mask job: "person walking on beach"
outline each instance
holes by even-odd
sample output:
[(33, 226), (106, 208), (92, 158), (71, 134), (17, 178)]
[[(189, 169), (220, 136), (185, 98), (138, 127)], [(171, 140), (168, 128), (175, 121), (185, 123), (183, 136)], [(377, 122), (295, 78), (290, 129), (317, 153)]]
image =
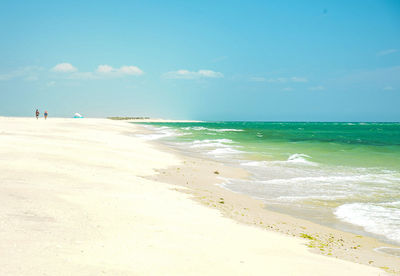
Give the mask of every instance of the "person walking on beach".
[(40, 114), (38, 109), (36, 109), (36, 119), (38, 119), (39, 115)]
[(47, 109), (44, 113), (44, 117), (46, 121), (48, 114)]

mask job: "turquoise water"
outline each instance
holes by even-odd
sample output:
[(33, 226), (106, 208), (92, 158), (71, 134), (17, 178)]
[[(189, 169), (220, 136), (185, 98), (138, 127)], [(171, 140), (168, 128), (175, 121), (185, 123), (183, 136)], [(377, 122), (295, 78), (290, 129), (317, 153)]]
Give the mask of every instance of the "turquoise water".
[(146, 135), (145, 139), (158, 139), (188, 153), (232, 164), (244, 168), (250, 172), (251, 180), (225, 179), (224, 188), (247, 194), (265, 201), (270, 208), (290, 213), (305, 218), (340, 228), (354, 228), (393, 243), (400, 243), (400, 123), (306, 123), (264, 122), (202, 122), (200, 123), (153, 123), (145, 125), (152, 130), (152, 134)]

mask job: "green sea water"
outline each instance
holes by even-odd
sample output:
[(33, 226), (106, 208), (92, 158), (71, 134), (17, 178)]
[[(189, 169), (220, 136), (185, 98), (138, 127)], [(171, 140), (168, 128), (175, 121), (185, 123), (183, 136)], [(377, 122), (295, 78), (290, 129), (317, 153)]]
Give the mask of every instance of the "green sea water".
[(153, 132), (147, 139), (158, 139), (187, 153), (228, 163), (244, 168), (252, 174), (250, 180), (226, 179), (224, 185), (228, 189), (247, 194), (265, 201), (272, 209), (283, 210), (324, 223), (337, 224), (341, 222), (343, 227), (351, 225), (366, 232), (400, 244), (400, 123), (362, 123), (244, 122), (202, 122), (198, 123), (158, 123), (146, 124)]

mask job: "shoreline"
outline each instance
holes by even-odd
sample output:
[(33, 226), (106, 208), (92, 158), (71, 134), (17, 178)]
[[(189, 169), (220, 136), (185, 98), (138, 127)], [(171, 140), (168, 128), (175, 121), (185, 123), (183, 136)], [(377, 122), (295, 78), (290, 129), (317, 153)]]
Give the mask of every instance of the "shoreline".
[[(224, 216), (245, 224), (291, 236), (303, 238), (307, 247), (313, 252), (327, 256), (385, 269), (386, 271), (400, 275), (400, 257), (386, 252), (379, 252), (379, 248), (392, 249), (400, 249), (397, 245), (384, 242), (377, 238), (341, 230), (302, 218), (296, 217), (290, 214), (270, 209), (265, 203), (248, 195), (235, 192), (223, 187), (224, 178), (246, 178), (250, 175), (245, 169), (231, 166), (218, 161), (203, 158), (186, 153), (182, 150), (171, 147), (158, 140), (147, 141), (160, 150), (169, 152), (175, 155), (185, 163), (181, 166), (176, 166), (166, 169), (156, 171), (160, 174), (148, 177), (153, 180), (181, 186), (185, 188), (182, 192), (191, 194), (195, 201), (212, 208), (218, 209)], [(205, 182), (203, 177), (201, 184), (199, 175), (208, 175)], [(148, 129), (142, 127), (143, 132), (153, 133)], [(212, 173), (217, 171), (218, 174)]]
[[(0, 119), (0, 200), (2, 204), (0, 217), (0, 274), (9, 275), (247, 275), (386, 275), (385, 270), (312, 253), (303, 245), (305, 240), (246, 225), (225, 217), (219, 210), (207, 207), (193, 200), (189, 187), (147, 179), (164, 170), (174, 175), (180, 175), (174, 167), (183, 167), (185, 161), (167, 150), (163, 150), (134, 136), (139, 133), (137, 125), (103, 119), (66, 119), (50, 118), (46, 121), (33, 118), (1, 118)], [(204, 175), (192, 170), (191, 180), (207, 185), (216, 176), (215, 171), (205, 171)], [(224, 206), (229, 207), (231, 193), (225, 190)], [(220, 175), (224, 176), (227, 171), (221, 167)], [(250, 202), (247, 197), (243, 197), (244, 205)], [(195, 169), (201, 168), (195, 163)]]

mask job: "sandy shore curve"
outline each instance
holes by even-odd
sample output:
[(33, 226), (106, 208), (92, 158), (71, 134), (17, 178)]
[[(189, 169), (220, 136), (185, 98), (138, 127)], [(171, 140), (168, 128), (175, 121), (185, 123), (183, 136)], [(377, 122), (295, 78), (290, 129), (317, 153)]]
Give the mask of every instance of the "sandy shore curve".
[(222, 216), (218, 210), (208, 208), (190, 199), (190, 195), (179, 191), (182, 187), (146, 179), (158, 170), (181, 164), (182, 160), (167, 152), (161, 151), (135, 136), (136, 126), (125, 122), (102, 119), (73, 119), (51, 118), (45, 121), (32, 118), (0, 118), (0, 275), (386, 275), (381, 269), (314, 254), (308, 251), (301, 239), (287, 236), (242, 224)]

